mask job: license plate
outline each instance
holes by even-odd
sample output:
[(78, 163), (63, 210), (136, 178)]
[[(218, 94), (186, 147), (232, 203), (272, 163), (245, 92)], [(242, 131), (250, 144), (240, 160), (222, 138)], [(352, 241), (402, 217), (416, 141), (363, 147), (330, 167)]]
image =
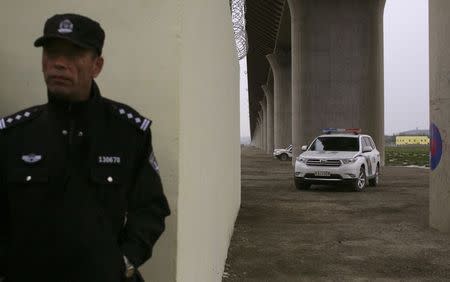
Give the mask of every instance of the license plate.
[(332, 176), (331, 175), (331, 173), (327, 171), (317, 171), (316, 173), (315, 171), (315, 176), (326, 177)]

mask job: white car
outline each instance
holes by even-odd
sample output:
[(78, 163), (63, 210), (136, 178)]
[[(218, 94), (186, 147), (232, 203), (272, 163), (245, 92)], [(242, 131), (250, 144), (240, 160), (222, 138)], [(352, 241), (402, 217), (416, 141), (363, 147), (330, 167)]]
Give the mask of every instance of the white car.
[(342, 130), (334, 129), (332, 130), (326, 130), (327, 134), (320, 135), (311, 143), (309, 147), (303, 145), (302, 149), (304, 152), (299, 155), (295, 163), (295, 184), (298, 189), (307, 189), (313, 184), (328, 184), (347, 183), (351, 184), (355, 191), (363, 191), (367, 184), (374, 186), (378, 185), (380, 170), (380, 154), (375, 145), (371, 137), (367, 135), (360, 134), (360, 130)]
[(291, 159), (292, 159), (292, 150), (293, 146), (292, 144), (287, 147), (288, 148), (282, 149), (274, 149), (273, 156), (275, 158), (277, 158), (284, 161)]

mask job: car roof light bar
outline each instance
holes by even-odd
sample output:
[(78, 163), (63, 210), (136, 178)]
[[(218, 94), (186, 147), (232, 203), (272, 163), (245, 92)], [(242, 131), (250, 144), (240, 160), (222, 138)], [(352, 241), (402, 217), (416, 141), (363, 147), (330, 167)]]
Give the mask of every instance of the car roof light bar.
[(345, 128), (347, 129), (341, 128), (326, 128), (321, 131), (325, 134), (339, 133), (346, 134), (354, 134), (356, 135), (361, 133), (361, 129), (359, 128)]

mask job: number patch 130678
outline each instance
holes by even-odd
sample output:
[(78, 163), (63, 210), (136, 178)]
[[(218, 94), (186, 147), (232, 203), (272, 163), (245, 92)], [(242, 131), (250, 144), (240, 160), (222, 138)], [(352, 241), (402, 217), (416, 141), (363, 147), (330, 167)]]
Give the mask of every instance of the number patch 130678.
[(99, 156), (98, 159), (98, 163), (101, 164), (121, 164), (121, 159), (120, 157), (112, 156)]

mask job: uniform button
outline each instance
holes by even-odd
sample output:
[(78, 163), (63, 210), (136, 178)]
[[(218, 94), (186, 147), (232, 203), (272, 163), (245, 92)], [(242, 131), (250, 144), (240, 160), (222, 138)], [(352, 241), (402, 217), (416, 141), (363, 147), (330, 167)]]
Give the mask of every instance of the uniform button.
[(114, 181), (112, 177), (110, 175), (107, 179), (108, 182), (111, 183)]
[(32, 178), (31, 176), (27, 176), (26, 179), (27, 182), (29, 182), (33, 179)]
[(65, 135), (69, 134), (68, 133), (68, 131), (66, 130), (62, 130), (62, 134)]
[(81, 130), (78, 134), (79, 137), (83, 137), (84, 134)]

